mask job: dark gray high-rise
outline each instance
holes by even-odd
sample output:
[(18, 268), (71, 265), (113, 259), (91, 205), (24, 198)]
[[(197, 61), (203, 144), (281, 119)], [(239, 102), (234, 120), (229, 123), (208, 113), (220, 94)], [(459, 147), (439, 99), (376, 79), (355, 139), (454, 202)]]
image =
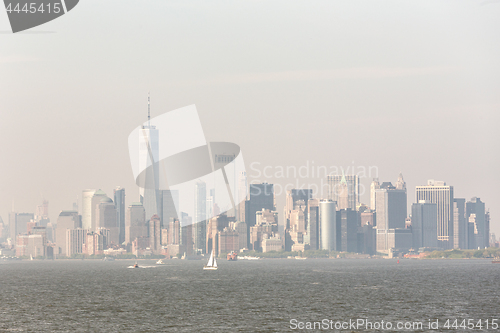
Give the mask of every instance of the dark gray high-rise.
[(347, 252), (357, 252), (357, 239), (358, 223), (357, 212), (351, 209), (343, 209), (336, 211), (337, 215), (336, 219), (337, 225), (337, 250)]
[(382, 252), (387, 252), (399, 242), (397, 238), (404, 234), (404, 232), (397, 231), (405, 228), (405, 223), (407, 215), (407, 199), (406, 186), (398, 180), (397, 187), (393, 186), (390, 182), (385, 182), (381, 184), (379, 189), (375, 189), (375, 199), (377, 219), (377, 237), (376, 241), (377, 251)]
[(474, 224), (474, 248), (485, 248), (489, 242), (489, 235), (486, 234), (487, 230), (486, 225), (486, 216), (485, 203), (480, 200), (480, 198), (474, 197), (466, 203), (466, 218), (469, 222)]
[(263, 183), (260, 184), (250, 184), (249, 189), (249, 200), (245, 200), (245, 220), (247, 228), (247, 242), (250, 243), (250, 228), (256, 224), (256, 211), (262, 211), (262, 209), (268, 209), (275, 212), (274, 192), (274, 188), (273, 184)]
[(274, 196), (274, 188), (273, 184), (263, 183), (259, 184), (250, 184), (249, 189), (249, 200), (246, 201), (245, 210), (245, 221), (248, 227), (254, 226), (256, 222), (256, 211), (262, 211), (262, 209), (268, 209), (272, 211), (276, 210), (275, 209)]
[(310, 199), (308, 202), (308, 212), (307, 217), (308, 215), (307, 233), (309, 241), (310, 249), (313, 250), (319, 250), (319, 201), (316, 199)]
[(116, 210), (116, 216), (117, 216), (116, 220), (118, 224), (119, 228), (119, 244), (122, 244), (125, 240), (125, 189), (120, 187), (117, 187), (114, 191), (114, 202)]
[(422, 200), (417, 203), (412, 204), (412, 214), (411, 221), (413, 237), (413, 247), (416, 249), (423, 247), (429, 247), (434, 248), (438, 247), (437, 226), (437, 204)]

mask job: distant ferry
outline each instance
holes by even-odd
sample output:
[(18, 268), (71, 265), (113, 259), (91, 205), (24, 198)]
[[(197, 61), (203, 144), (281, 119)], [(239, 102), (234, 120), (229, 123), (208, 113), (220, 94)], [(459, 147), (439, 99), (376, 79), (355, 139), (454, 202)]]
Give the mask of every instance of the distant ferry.
[(242, 256), (244, 257), (240, 257), (240, 259), (249, 260), (258, 260), (261, 258), (257, 257), (247, 256)]
[(500, 264), (500, 260), (493, 260), (492, 263), (495, 264)]
[(235, 251), (233, 251), (227, 254), (227, 260), (230, 261), (236, 261), (238, 259), (237, 254)]

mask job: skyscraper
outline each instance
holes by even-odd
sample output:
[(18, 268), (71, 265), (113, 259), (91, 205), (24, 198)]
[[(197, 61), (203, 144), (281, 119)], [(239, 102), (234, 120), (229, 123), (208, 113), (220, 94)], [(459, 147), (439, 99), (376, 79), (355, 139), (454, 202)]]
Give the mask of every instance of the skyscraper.
[(378, 178), (374, 178), (371, 184), (370, 189), (370, 207), (372, 210), (376, 210), (376, 205), (375, 190), (380, 188), (380, 184), (378, 180)]
[[(445, 182), (441, 181), (429, 180), (427, 185), (423, 186), (416, 186), (416, 201), (425, 200), (437, 204), (437, 222), (438, 242), (438, 246), (447, 249), (453, 247), (453, 203), (454, 197), (453, 190), (453, 186), (447, 186)], [(377, 225), (378, 223), (378, 213), (377, 211)]]
[(119, 244), (122, 244), (125, 240), (125, 188), (117, 187), (114, 191), (114, 202), (116, 210), (116, 218), (119, 229)]
[(107, 197), (106, 193), (99, 189), (99, 190), (95, 191), (92, 197), (91, 202), (91, 221), (90, 228), (87, 228), (91, 231), (95, 231), (97, 227), (97, 217), (98, 212), (97, 212), (99, 204), (101, 203), (101, 200), (107, 198)]
[(126, 213), (125, 226), (125, 243), (130, 244), (138, 237), (142, 237), (147, 236), (147, 228), (145, 222), (145, 211), (142, 203), (135, 202), (128, 206)]
[(417, 203), (412, 204), (412, 214), (411, 221), (413, 237), (413, 247), (416, 249), (423, 247), (428, 247), (435, 248), (438, 246), (437, 229), (437, 204), (422, 200)]
[(161, 200), (159, 188), (159, 133), (158, 129), (150, 124), (150, 100), (148, 94), (148, 121), (147, 125), (143, 125), (139, 133), (139, 169), (143, 170), (143, 180), (144, 188), (141, 187), (140, 193), (141, 197), (141, 202), (143, 203), (147, 220), (149, 220), (153, 215), (161, 213)]
[[(43, 220), (48, 220), (49, 216), (48, 210), (48, 206), (49, 202), (48, 201), (44, 199), (42, 205), (38, 205), (36, 208), (35, 218), (36, 222), (39, 222)], [(45, 221), (47, 222), (40, 223), (43, 224), (44, 226), (50, 221)]]
[[(286, 198), (286, 202), (284, 210), (284, 215), (285, 229), (290, 229), (290, 220), (291, 212), (296, 208), (298, 200), (302, 202), (305, 206), (305, 211), (307, 215), (307, 208), (308, 202), (312, 197), (312, 189), (292, 189), (287, 191)], [(307, 226), (307, 216), (305, 222)]]
[(358, 225), (357, 212), (351, 209), (341, 209), (336, 212), (337, 234), (337, 250), (341, 251), (350, 252), (357, 252), (358, 245), (357, 240)]
[(319, 250), (319, 201), (316, 199), (310, 199), (308, 202), (308, 211), (307, 240), (311, 250)]
[(70, 257), (75, 254), (82, 254), (83, 252), (86, 236), (89, 230), (79, 228), (77, 229), (66, 229), (66, 253), (65, 251), (66, 256)]
[(201, 250), (203, 253), (206, 246), (206, 227), (207, 223), (206, 218), (207, 218), (206, 209), (207, 202), (206, 198), (207, 196), (206, 183), (200, 180), (195, 183), (195, 220), (200, 222), (195, 223), (193, 227), (193, 239), (194, 247), (195, 251)]
[(405, 190), (407, 190), (406, 186), (406, 182), (404, 181), (402, 173), (400, 172), (398, 179), (396, 183), (396, 189), (401, 190), (407, 191)]
[(496, 242), (491, 242), (490, 225), (490, 214), (488, 209), (485, 214), (485, 237), (487, 237), (485, 240), (485, 247), (490, 247), (492, 243), (493, 244)]
[(178, 215), (177, 212), (176, 207), (179, 207), (179, 190), (161, 190), (161, 212), (160, 219), (161, 217), (162, 227), (166, 228), (169, 224), (171, 218), (178, 219)]
[(92, 223), (92, 198), (94, 194), (97, 191), (94, 189), (85, 189), (87, 190), (83, 190), (82, 197), (82, 228), (85, 229), (91, 229)]
[(245, 212), (245, 220), (248, 227), (254, 226), (256, 223), (256, 212), (264, 209), (268, 209), (275, 212), (274, 193), (274, 188), (273, 184), (262, 183), (260, 184), (250, 184), (249, 192), (249, 200), (246, 201)]
[[(178, 219), (171, 218), (169, 224), (168, 231), (167, 250), (169, 256), (176, 256), (180, 253), (184, 252), (182, 242), (181, 229), (181, 225)], [(192, 225), (189, 225), (184, 228), (191, 230)], [(189, 242), (191, 249), (192, 251), (192, 244), (193, 243)], [(185, 236), (191, 238), (191, 234)], [(188, 253), (191, 254), (191, 252)]]
[(241, 201), (238, 205), (238, 211), (237, 220), (240, 221), (245, 221), (245, 203), (247, 199), (248, 201), (248, 187), (246, 173), (247, 172), (243, 171), (239, 173), (238, 183), (239, 181), (238, 189), (239, 193), (238, 194), (238, 198), (243, 201)]
[(402, 233), (399, 230), (405, 229), (405, 221), (407, 217), (407, 195), (405, 187), (399, 185), (400, 189), (398, 189), (389, 182), (385, 182), (380, 185), (380, 188), (375, 190), (376, 212), (376, 218), (377, 228), (376, 233), (377, 251), (382, 252), (386, 252), (399, 243), (397, 237), (401, 237)]
[(97, 207), (96, 220), (96, 230), (100, 228), (104, 228), (109, 230), (109, 236), (107, 240), (107, 244), (119, 245), (119, 233), (120, 231), (117, 219), (117, 212), (114, 204), (112, 200), (107, 197), (103, 197)]
[(486, 214), (485, 203), (480, 200), (480, 198), (474, 197), (466, 203), (466, 218), (469, 219), (474, 214), (475, 216), (473, 220), (474, 226), (474, 241), (475, 245), (474, 248), (485, 248), (489, 242), (489, 236), (486, 232)]
[(65, 256), (67, 255), (66, 250), (67, 252), (66, 240), (67, 242), (67, 230), (72, 229), (76, 229), (80, 227), (80, 219), (78, 215), (78, 212), (74, 211), (61, 211), (58, 217), (57, 221), (57, 225), (55, 235), (56, 247), (56, 251), (55, 255), (59, 254)]
[[(214, 170), (218, 170), (221, 169), (228, 173), (230, 172), (233, 174), (226, 174), (228, 182), (232, 182), (228, 185), (235, 191), (239, 191), (239, 176), (242, 176), (236, 174), (236, 168), (232, 168), (224, 169), (224, 166), (231, 162), (235, 160), (237, 154), (233, 152), (218, 152), (216, 148), (215, 151), (212, 151), (213, 155)], [(210, 218), (213, 216), (217, 216), (220, 212), (214, 212), (215, 207), (216, 203), (215, 193), (221, 193), (227, 191), (226, 184), (220, 183), (214, 181), (214, 188), (210, 190), (207, 200), (211, 200), (211, 205), (210, 209), (207, 205), (207, 217)], [(237, 207), (233, 206), (226, 212), (227, 216), (237, 216)], [(239, 193), (235, 193), (235, 195), (239, 195)], [(238, 201), (233, 204), (238, 204)], [(220, 188), (221, 185), (224, 188)]]
[(397, 189), (389, 182), (384, 182), (379, 189), (375, 190), (376, 202), (377, 225), (377, 229), (384, 230), (395, 228), (405, 228), (405, 222), (407, 215), (407, 197), (406, 190)]
[[(11, 227), (11, 233), (10, 237), (14, 240), (15, 240), (17, 235), (20, 234), (26, 234), (28, 230), (28, 223), (34, 219), (34, 214), (32, 213), (10, 213), (13, 215), (9, 215), (9, 223), (13, 223), (13, 228)], [(14, 232), (13, 234), (12, 232), (13, 230)]]
[(1, 216), (0, 217), (0, 242), (1, 242), (5, 241), (8, 236), (8, 230), (3, 222), (3, 220)]
[(150, 220), (149, 223), (149, 246), (153, 254), (160, 254), (161, 252), (161, 220), (159, 216), (157, 215), (153, 215)]
[[(349, 208), (355, 211), (359, 202), (359, 177), (356, 175), (346, 175), (345, 176), (343, 172), (342, 175), (331, 175), (327, 176), (327, 181), (329, 185), (329, 199), (330, 199), (338, 203), (338, 209), (345, 209)], [(342, 207), (339, 205), (342, 204)]]
[(336, 202), (329, 200), (322, 200), (319, 202), (320, 224), (320, 247), (322, 250), (335, 251), (337, 248), (337, 234), (336, 211)]
[(453, 248), (468, 249), (468, 242), (467, 238), (468, 232), (468, 222), (465, 216), (465, 199), (461, 198), (454, 198), (453, 207), (453, 222), (454, 238), (453, 242), (454, 242)]
[(256, 224), (256, 212), (264, 209), (268, 209), (275, 212), (274, 189), (274, 184), (262, 183), (260, 184), (250, 184), (249, 189), (249, 199), (245, 201), (245, 220), (247, 228), (247, 243), (250, 244), (250, 228)]

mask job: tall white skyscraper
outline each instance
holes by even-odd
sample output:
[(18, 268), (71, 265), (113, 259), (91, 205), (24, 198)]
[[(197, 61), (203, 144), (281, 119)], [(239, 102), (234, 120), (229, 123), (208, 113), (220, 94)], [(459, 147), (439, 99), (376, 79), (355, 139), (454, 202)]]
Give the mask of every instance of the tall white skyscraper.
[(333, 251), (337, 250), (337, 239), (336, 206), (336, 202), (329, 200), (321, 200), (319, 203), (319, 220), (320, 232), (319, 230), (320, 238), (320, 248), (323, 250)]
[(372, 210), (376, 210), (376, 201), (375, 190), (380, 188), (380, 184), (378, 180), (378, 178), (374, 178), (371, 184), (370, 189), (370, 207)]
[[(437, 222), (438, 246), (444, 248), (453, 248), (453, 207), (454, 197), (453, 186), (447, 186), (444, 181), (429, 180), (427, 185), (423, 186), (416, 186), (416, 201), (425, 200), (437, 204)], [(378, 215), (377, 217), (377, 224), (378, 222)]]
[(92, 221), (92, 198), (94, 194), (97, 191), (94, 189), (85, 189), (87, 190), (83, 190), (82, 197), (82, 228), (90, 230), (91, 229)]
[(98, 214), (98, 207), (101, 202), (101, 200), (107, 198), (107, 196), (105, 192), (99, 189), (99, 190), (95, 191), (92, 197), (91, 202), (91, 220), (90, 227), (86, 229), (88, 229), (91, 231), (96, 231), (97, 226)]
[(150, 101), (148, 95), (148, 125), (143, 125), (139, 133), (139, 169), (144, 171), (144, 188), (140, 188), (141, 201), (143, 204), (146, 214), (146, 220), (150, 220), (153, 215), (161, 213), (161, 194), (159, 190), (159, 165), (157, 164), (159, 161), (159, 130), (154, 126), (150, 125)]
[(206, 231), (206, 220), (207, 216), (206, 212), (207, 200), (207, 194), (206, 183), (200, 180), (196, 182), (195, 189), (195, 220), (200, 222), (195, 223), (193, 227), (193, 239), (195, 250), (201, 249), (205, 249)]

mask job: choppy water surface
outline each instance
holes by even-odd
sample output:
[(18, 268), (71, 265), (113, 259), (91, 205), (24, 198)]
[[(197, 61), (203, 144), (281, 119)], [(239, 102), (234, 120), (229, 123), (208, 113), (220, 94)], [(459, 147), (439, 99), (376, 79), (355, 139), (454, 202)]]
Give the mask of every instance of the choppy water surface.
[[(267, 260), (254, 261), (219, 262), (219, 271), (202, 271), (203, 261), (169, 260), (166, 265), (155, 266), (153, 261), (139, 261), (140, 265), (148, 268), (130, 269), (131, 261), (34, 261), (0, 262), (0, 331), (66, 332), (291, 332), (290, 320), (295, 319), (300, 322), (328, 320), (343, 321), (365, 317), (373, 321), (422, 321), (460, 318), (487, 319), (500, 318), (500, 266), (485, 260), (403, 260), (398, 264), (393, 260)], [(425, 329), (420, 331), (435, 332), (439, 331)]]

